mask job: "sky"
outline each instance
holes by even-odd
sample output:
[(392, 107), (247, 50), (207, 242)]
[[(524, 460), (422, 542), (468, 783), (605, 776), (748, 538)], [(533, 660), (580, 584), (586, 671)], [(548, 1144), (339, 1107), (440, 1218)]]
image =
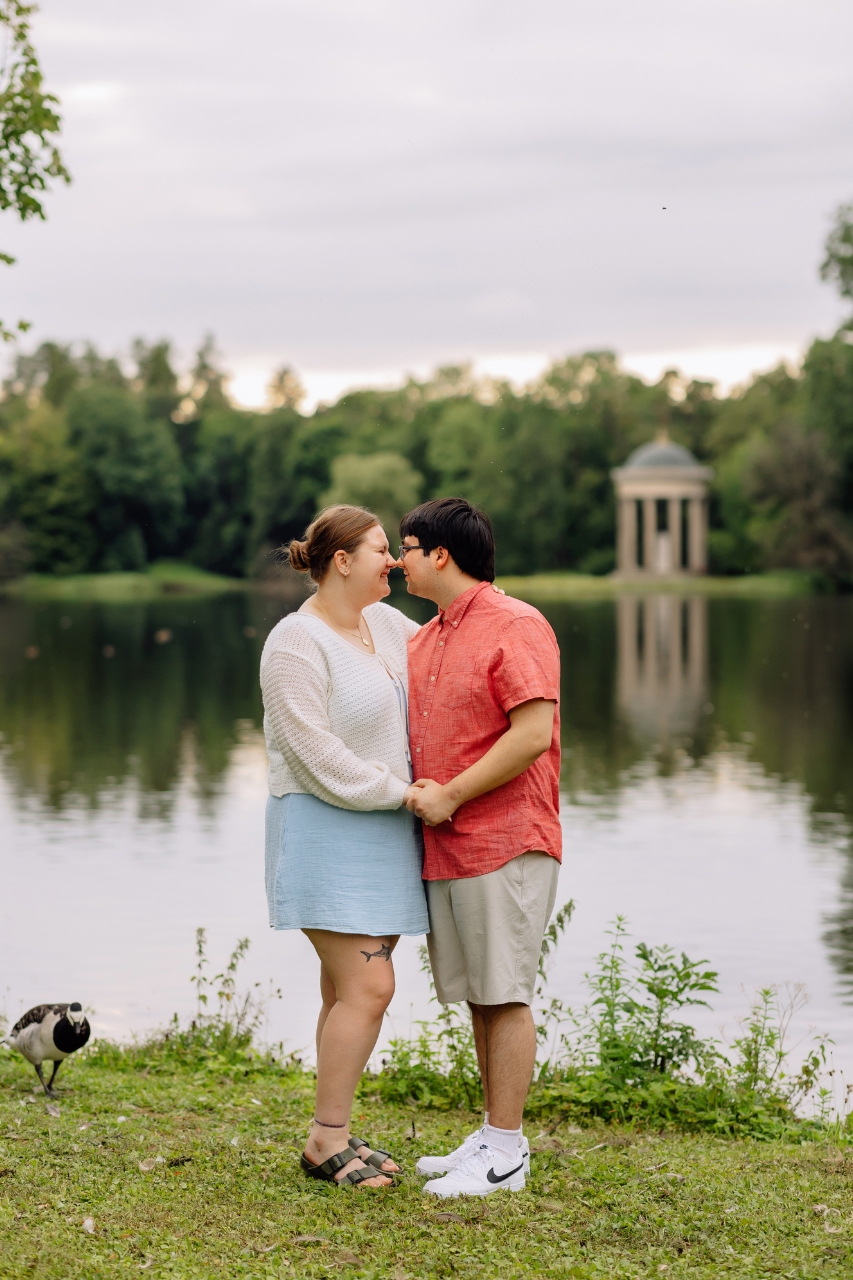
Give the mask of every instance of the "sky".
[(794, 360), (814, 335), (831, 333), (845, 313), (835, 293), (817, 279), (821, 250), (836, 205), (853, 197), (853, 9), (848, 0), (515, 0), (149, 0), (142, 6), (103, 0), (43, 0), (33, 29), (48, 85), (63, 102), (63, 154), (75, 180), (48, 195), (46, 223), (0, 219), (0, 246), (20, 260), (2, 272), (2, 316), (34, 322), (26, 341), (90, 339), (109, 352), (126, 352), (133, 337), (170, 338), (185, 362), (208, 330), (215, 334), (239, 400), (258, 403), (272, 368), (288, 363), (299, 371), (312, 399), (332, 398), (348, 385), (387, 383), (455, 361), (524, 381), (553, 358), (587, 349), (616, 349), (630, 367), (651, 379), (673, 362), (690, 374), (717, 377), (724, 388), (782, 357)]

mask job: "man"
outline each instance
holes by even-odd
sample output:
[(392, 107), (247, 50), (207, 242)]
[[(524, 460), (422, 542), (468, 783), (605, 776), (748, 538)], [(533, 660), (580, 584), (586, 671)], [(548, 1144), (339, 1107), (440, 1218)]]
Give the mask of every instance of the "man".
[(441, 1196), (484, 1195), (502, 1188), (523, 1190), (531, 1156), (522, 1132), (522, 1114), (534, 1067), (536, 1040), (531, 1005), (543, 935), (554, 905), (561, 852), (559, 813), (559, 651), (552, 628), (536, 609), (494, 588), (494, 538), (488, 518), (461, 498), (447, 498), (424, 503), (401, 522), (401, 557), (409, 593), (436, 602), (439, 612), (409, 643), (410, 736), (416, 791), (408, 807), (424, 821), (425, 864), (430, 923), (429, 948), (437, 995), (442, 1003), (468, 1000), (485, 1100), (485, 1124), (449, 1156), (420, 1159), (417, 1172), (446, 1174), (426, 1183), (425, 1191)]

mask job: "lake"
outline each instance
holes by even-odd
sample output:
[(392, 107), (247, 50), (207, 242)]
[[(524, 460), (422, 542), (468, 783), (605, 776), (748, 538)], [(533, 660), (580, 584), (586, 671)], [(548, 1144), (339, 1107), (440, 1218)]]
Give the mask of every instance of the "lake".
[[(746, 600), (651, 596), (543, 607), (557, 634), (563, 655), (563, 863), (559, 903), (573, 897), (577, 909), (549, 971), (549, 993), (579, 1003), (583, 974), (606, 941), (607, 922), (626, 915), (635, 941), (669, 943), (719, 970), (721, 993), (695, 1018), (703, 1030), (732, 1038), (757, 986), (804, 984), (811, 1002), (794, 1020), (795, 1039), (816, 1031), (832, 1035), (836, 1063), (853, 1081), (853, 856), (853, 598)], [(258, 592), (140, 604), (0, 603), (0, 1009), (10, 1020), (37, 1001), (79, 999), (92, 1009), (96, 1033), (124, 1038), (193, 1012), (194, 930), (207, 928), (212, 974), (220, 970), (238, 937), (252, 939), (243, 982), (273, 983), (284, 995), (271, 1005), (266, 1037), (298, 1052), (310, 1045), (318, 1002), (316, 960), (302, 935), (269, 931), (263, 887), (263, 819), (266, 763), (257, 672), (263, 639), (294, 601)], [(431, 1009), (416, 940), (402, 940), (396, 958), (398, 985), (386, 1032), (403, 1034)], [(432, 611), (396, 592), (393, 601), (422, 619)]]

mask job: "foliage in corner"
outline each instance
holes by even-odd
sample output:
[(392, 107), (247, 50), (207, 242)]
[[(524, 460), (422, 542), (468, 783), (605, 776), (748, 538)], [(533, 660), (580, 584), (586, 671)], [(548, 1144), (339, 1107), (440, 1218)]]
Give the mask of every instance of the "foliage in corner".
[[(42, 89), (43, 77), (30, 34), (30, 21), (38, 6), (19, 0), (0, 0), (0, 39), (3, 43), (0, 60), (0, 211), (14, 211), (22, 222), (34, 217), (45, 219), (41, 198), (51, 179), (69, 182), (70, 177), (53, 139), (60, 129), (60, 118), (56, 110), (58, 98)], [(17, 335), (0, 321), (0, 337), (7, 342)], [(5, 253), (0, 253), (0, 261), (10, 266), (16, 259)], [(18, 321), (16, 331), (23, 332), (30, 328), (27, 321)]]

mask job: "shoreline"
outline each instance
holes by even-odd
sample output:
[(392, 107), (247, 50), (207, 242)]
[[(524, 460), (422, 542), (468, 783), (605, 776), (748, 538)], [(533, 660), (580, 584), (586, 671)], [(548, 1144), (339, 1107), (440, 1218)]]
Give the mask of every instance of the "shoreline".
[[(0, 596), (32, 603), (47, 601), (130, 603), (241, 592), (304, 597), (304, 586), (284, 571), (278, 578), (253, 579), (235, 578), (215, 574), (180, 561), (158, 561), (143, 571), (58, 576), (35, 574), (0, 583)], [(820, 585), (811, 574), (795, 571), (781, 571), (735, 577), (677, 576), (656, 578), (583, 575), (565, 570), (524, 575), (499, 575), (495, 582), (508, 594), (534, 603), (609, 600), (625, 595), (668, 595), (755, 599), (780, 599), (812, 596), (820, 593)]]

